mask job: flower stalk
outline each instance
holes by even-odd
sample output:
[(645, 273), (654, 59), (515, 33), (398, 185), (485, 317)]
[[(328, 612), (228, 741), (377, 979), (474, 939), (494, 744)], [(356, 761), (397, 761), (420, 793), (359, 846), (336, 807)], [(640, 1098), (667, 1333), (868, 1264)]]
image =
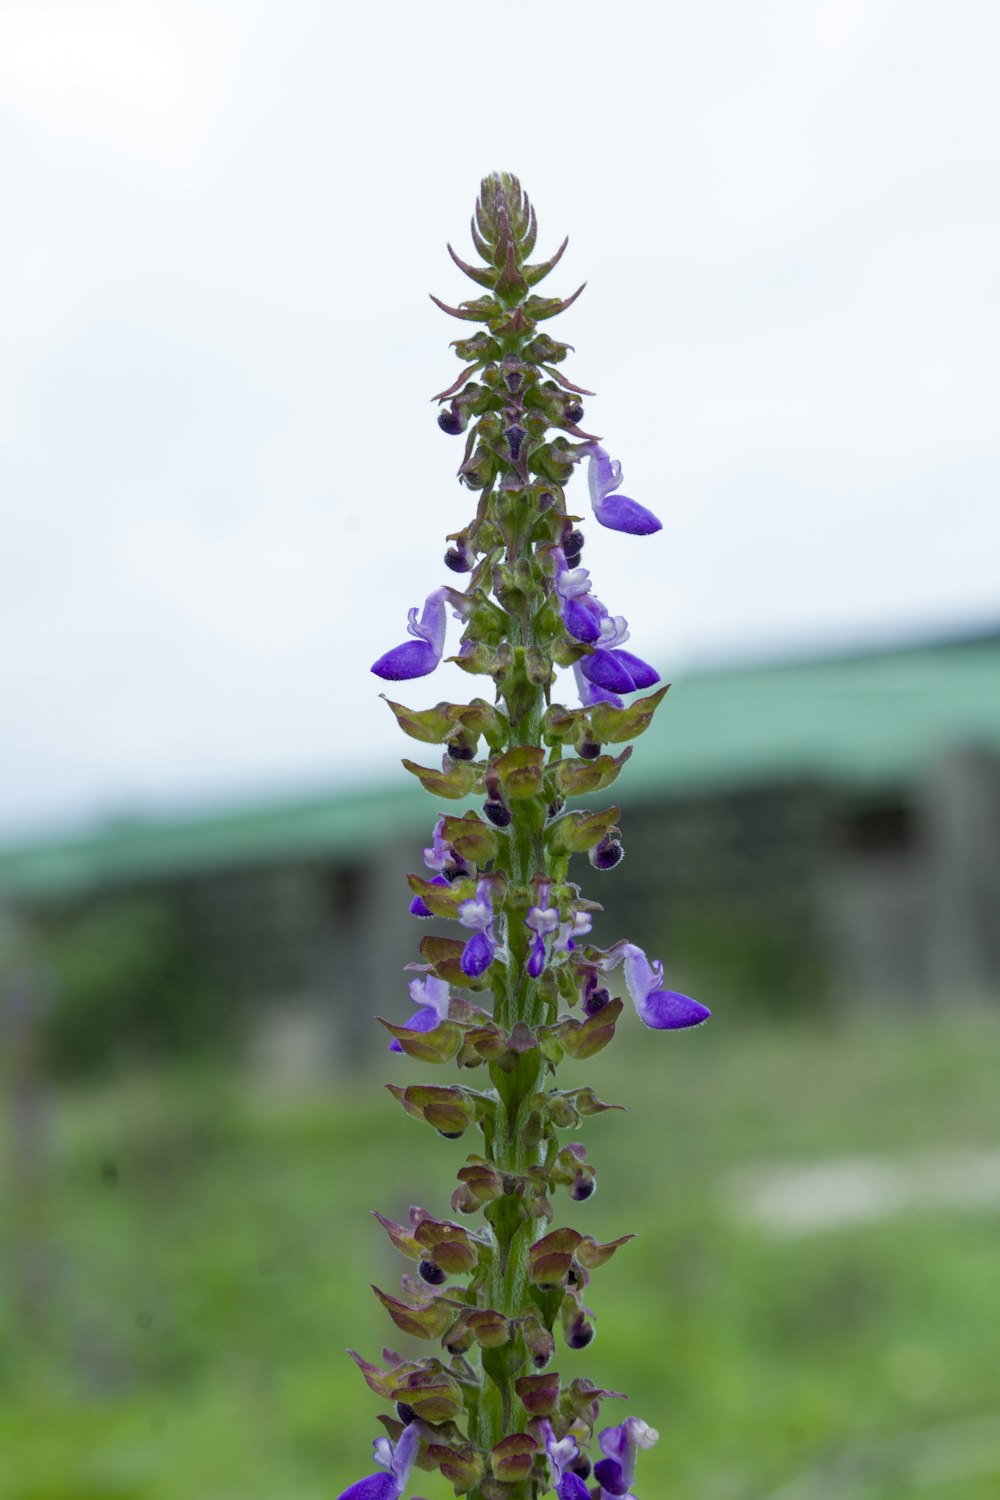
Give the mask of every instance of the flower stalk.
[[(667, 691), (654, 668), (624, 647), (629, 627), (593, 595), (588, 570), (579, 566), (584, 540), (565, 492), (578, 464), (586, 463), (594, 517), (604, 528), (642, 538), (660, 531), (656, 515), (620, 491), (621, 467), (582, 426), (584, 391), (560, 370), (569, 350), (540, 327), (576, 301), (534, 291), (562, 257), (535, 262), (536, 216), (517, 179), (502, 173), (485, 179), (471, 225), (479, 265), (449, 253), (482, 294), (443, 311), (464, 323), (484, 325), (454, 342), (463, 373), (436, 398), (442, 431), (464, 440), (458, 480), (478, 497), (474, 517), (449, 537), (444, 562), (466, 585), (442, 584), (409, 613), (409, 639), (380, 656), (372, 671), (389, 683), (427, 677), (445, 656), (450, 615), (462, 628), (454, 661), (468, 674), (490, 680), (492, 695), (418, 710), (387, 700), (402, 730), (423, 745), (442, 747), (440, 764), (402, 763), (441, 804), (479, 799), (465, 812), (440, 812), (424, 857), (426, 872), (409, 876), (412, 916), (449, 918), (457, 936), (425, 935), (409, 988), (417, 1010), (403, 1026), (383, 1019), (393, 1050), (423, 1063), (457, 1066), (462, 1083), (387, 1085), (407, 1112), (451, 1140), (471, 1134), (477, 1143), (458, 1170), (449, 1220), (412, 1207), (406, 1226), (376, 1215), (397, 1250), (417, 1266), (402, 1282), (402, 1297), (374, 1289), (402, 1333), (441, 1343), (442, 1354), (418, 1360), (386, 1350), (382, 1367), (353, 1355), (368, 1385), (389, 1405), (374, 1455), (382, 1470), (349, 1486), (341, 1500), (392, 1500), (407, 1493), (414, 1467), (440, 1474), (471, 1500), (531, 1500), (551, 1490), (562, 1500), (605, 1500), (630, 1495), (637, 1451), (657, 1435), (635, 1416), (597, 1431), (602, 1402), (618, 1396), (565, 1369), (594, 1338), (594, 1313), (585, 1302), (590, 1276), (632, 1238), (627, 1234), (605, 1244), (559, 1221), (554, 1200), (561, 1188), (575, 1204), (591, 1197), (597, 1179), (584, 1145), (560, 1136), (610, 1108), (591, 1088), (558, 1089), (557, 1069), (564, 1056), (586, 1060), (612, 1041), (624, 1005), (609, 989), (618, 967), (641, 1022), (656, 1031), (692, 1028), (710, 1014), (699, 1002), (664, 988), (662, 965), (626, 939), (602, 949), (589, 942), (596, 904), (570, 877), (573, 856), (587, 855), (593, 869), (610, 871), (622, 858), (618, 809), (570, 805), (613, 784)], [(558, 699), (565, 685), (574, 685), (580, 702), (568, 706)]]

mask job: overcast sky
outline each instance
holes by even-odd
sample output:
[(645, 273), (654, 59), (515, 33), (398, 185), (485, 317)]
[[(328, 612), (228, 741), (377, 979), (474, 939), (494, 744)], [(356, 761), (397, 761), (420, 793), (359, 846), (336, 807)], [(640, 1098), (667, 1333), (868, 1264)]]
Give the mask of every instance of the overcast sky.
[[(543, 252), (572, 239), (553, 289), (589, 288), (553, 331), (576, 346), (570, 377), (598, 391), (585, 422), (625, 466), (625, 490), (661, 514), (664, 531), (646, 541), (599, 530), (585, 554), (601, 599), (630, 618), (634, 648), (670, 678), (692, 661), (920, 634), (1000, 617), (1000, 353), (1000, 7), (992, 0), (789, 0), (651, 4), (634, 0), (507, 0), (501, 9), (460, 0), (134, 0), (121, 4), (0, 0), (0, 506), (4, 525), (0, 601), (0, 834), (150, 808), (249, 798), (386, 772), (406, 748), (378, 696), (370, 660), (403, 638), (406, 610), (445, 580), (442, 537), (466, 521), (472, 499), (454, 480), (460, 443), (439, 433), (428, 397), (458, 373), (448, 342), (461, 331), (426, 298), (476, 295), (446, 258), (445, 240), (467, 249), (467, 219), (484, 172), (517, 171), (538, 207)], [(404, 695), (417, 707), (468, 691), (471, 680), (448, 667)]]

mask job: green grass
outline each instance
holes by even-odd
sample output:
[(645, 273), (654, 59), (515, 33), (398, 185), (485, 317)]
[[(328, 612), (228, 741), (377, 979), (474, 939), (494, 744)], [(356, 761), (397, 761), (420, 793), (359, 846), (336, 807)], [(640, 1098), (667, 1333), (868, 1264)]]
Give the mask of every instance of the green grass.
[[(1000, 1021), (959, 1012), (947, 1022), (886, 1021), (840, 1028), (710, 1025), (692, 1036), (664, 1039), (627, 1027), (613, 1049), (575, 1072), (631, 1111), (596, 1118), (581, 1132), (599, 1169), (599, 1193), (565, 1218), (601, 1238), (633, 1230), (639, 1238), (592, 1279), (599, 1336), (583, 1353), (558, 1353), (557, 1368), (630, 1392), (630, 1407), (661, 1429), (661, 1444), (641, 1461), (642, 1500), (767, 1500), (808, 1470), (819, 1476), (793, 1500), (988, 1500), (1000, 1496), (1000, 1444), (962, 1460), (965, 1427), (955, 1427), (959, 1468), (913, 1470), (907, 1436), (1000, 1413), (1000, 1213), (926, 1210), (801, 1238), (775, 1236), (739, 1221), (730, 1181), (746, 1165), (1000, 1145), (997, 1075)], [(2, 1226), (5, 1274), (13, 1277), (16, 1242), (28, 1243), (36, 1286), (34, 1318), (0, 1306), (0, 1498), (10, 1500), (328, 1500), (367, 1469), (378, 1405), (341, 1352), (348, 1344), (375, 1355), (391, 1331), (366, 1287), (373, 1279), (390, 1288), (400, 1267), (368, 1210), (402, 1214), (410, 1201), (443, 1211), (455, 1171), (474, 1142), (446, 1142), (404, 1115), (377, 1086), (378, 1077), (419, 1077), (419, 1066), (388, 1057), (376, 1078), (295, 1097), (271, 1095), (232, 1078), (175, 1075), (133, 1079), (51, 1102), (46, 1168), (35, 1202), (13, 1202)], [(423, 1475), (416, 1491), (436, 1500), (452, 1488)]]

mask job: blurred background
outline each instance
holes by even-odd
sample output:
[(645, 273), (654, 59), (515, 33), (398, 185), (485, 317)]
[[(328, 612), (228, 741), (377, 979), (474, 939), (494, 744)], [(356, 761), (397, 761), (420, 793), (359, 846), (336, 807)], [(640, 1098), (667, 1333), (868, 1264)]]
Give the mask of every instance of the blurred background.
[[(995, 1500), (1000, 1493), (1000, 672), (999, 11), (986, 0), (782, 0), (691, 5), (509, 0), (505, 6), (257, 0), (0, 1), (0, 502), (4, 538), (0, 622), (0, 1500), (321, 1500), (366, 1470), (377, 1405), (341, 1350), (375, 1356), (389, 1331), (364, 1285), (398, 1273), (369, 1209), (442, 1208), (466, 1148), (424, 1136), (378, 1086), (420, 1069), (387, 1053), (373, 1014), (405, 1017), (404, 975), (418, 938), (405, 889), (437, 809), (397, 766), (407, 752), (367, 666), (403, 636), (406, 610), (444, 580), (443, 538), (470, 514), (428, 397), (455, 376), (451, 325), (426, 298), (469, 295), (443, 244), (462, 252), (481, 175), (517, 171), (538, 207), (543, 253), (572, 236), (553, 289), (589, 285), (557, 330), (577, 348), (569, 376), (598, 391), (585, 420), (625, 468), (625, 490), (663, 516), (664, 532), (644, 543), (591, 526), (584, 560), (602, 597), (673, 688), (620, 783), (627, 861), (587, 886), (605, 905), (597, 940), (627, 934), (667, 960), (669, 981), (712, 1005), (714, 1021), (691, 1037), (648, 1039), (635, 1024), (579, 1076), (631, 1107), (588, 1128), (601, 1191), (575, 1218), (597, 1237), (640, 1236), (596, 1281), (597, 1340), (559, 1365), (622, 1391), (663, 1436), (639, 1476), (645, 1500)], [(468, 678), (448, 666), (400, 696), (417, 708), (468, 691)]]

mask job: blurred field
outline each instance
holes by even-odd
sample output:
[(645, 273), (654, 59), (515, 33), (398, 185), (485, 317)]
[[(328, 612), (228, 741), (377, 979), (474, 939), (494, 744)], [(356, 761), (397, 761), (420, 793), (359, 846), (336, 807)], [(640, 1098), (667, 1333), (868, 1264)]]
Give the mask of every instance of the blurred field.
[[(640, 1237), (593, 1279), (590, 1301), (599, 1315), (597, 1340), (581, 1354), (558, 1353), (557, 1367), (631, 1393), (629, 1407), (661, 1429), (661, 1445), (642, 1460), (641, 1500), (996, 1500), (1000, 1492), (1000, 1208), (931, 1205), (798, 1236), (741, 1215), (750, 1169), (868, 1157), (909, 1161), (954, 1148), (995, 1151), (1000, 1144), (1000, 1018), (959, 1011), (933, 1022), (888, 1018), (846, 1027), (716, 1023), (687, 1038), (647, 1037), (630, 1025), (621, 1043), (577, 1071), (631, 1112), (592, 1120), (582, 1134), (599, 1169), (599, 1193), (565, 1217), (600, 1238), (634, 1230)], [(367, 1468), (378, 1405), (341, 1351), (349, 1344), (372, 1356), (388, 1337), (388, 1323), (365, 1288), (372, 1279), (391, 1286), (398, 1268), (368, 1209), (400, 1214), (411, 1201), (444, 1210), (455, 1171), (474, 1141), (444, 1141), (405, 1116), (377, 1084), (381, 1078), (418, 1076), (418, 1066), (389, 1056), (377, 1077), (292, 1096), (216, 1072), (156, 1074), (51, 1097), (43, 1116), (42, 1170), (13, 1197), (3, 1223), (2, 1364), (0, 1368), (0, 1498), (7, 1500), (329, 1500)], [(431, 1498), (452, 1492), (433, 1476), (416, 1487)]]

